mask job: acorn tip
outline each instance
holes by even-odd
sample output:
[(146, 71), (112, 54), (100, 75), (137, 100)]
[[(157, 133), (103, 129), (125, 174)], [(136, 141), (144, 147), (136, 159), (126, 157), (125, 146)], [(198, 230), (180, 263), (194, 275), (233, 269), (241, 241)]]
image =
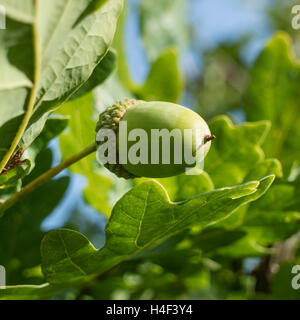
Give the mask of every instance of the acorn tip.
[(214, 135), (206, 135), (204, 139), (204, 143), (206, 143), (215, 139), (216, 139), (216, 136)]

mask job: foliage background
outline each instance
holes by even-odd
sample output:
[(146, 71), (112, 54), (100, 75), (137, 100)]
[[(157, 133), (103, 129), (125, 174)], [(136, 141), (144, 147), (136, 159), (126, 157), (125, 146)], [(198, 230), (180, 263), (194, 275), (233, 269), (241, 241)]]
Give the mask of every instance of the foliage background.
[[(129, 190), (134, 193), (123, 199), (123, 207), (136, 195), (134, 185), (144, 181), (127, 181), (116, 178), (96, 163), (94, 155), (89, 156), (44, 185), (11, 209), (0, 221), (0, 262), (7, 270), (9, 288), (0, 292), (0, 299), (16, 298), (37, 299), (46, 298), (73, 299), (300, 299), (300, 292), (291, 288), (291, 266), (300, 264), (299, 235), (300, 209), (299, 197), (300, 123), (299, 97), (300, 67), (295, 58), (299, 53), (299, 32), (291, 29), (291, 7), (297, 1), (183, 0), (131, 0), (126, 3), (126, 9), (120, 17), (112, 48), (100, 63), (99, 72), (94, 72), (93, 79), (83, 87), (48, 120), (41, 134), (29, 148), (26, 155), (35, 165), (30, 175), (25, 163), (22, 174), (24, 186), (43, 172), (82, 149), (93, 141), (96, 115), (116, 100), (131, 97), (147, 100), (162, 100), (181, 103), (194, 109), (206, 119), (217, 139), (205, 163), (205, 173), (195, 177), (177, 177), (158, 181), (165, 187), (172, 201), (182, 201), (211, 190), (237, 185), (273, 174), (277, 177), (266, 194), (254, 202), (256, 197), (249, 195), (252, 185), (231, 190), (239, 196), (246, 196), (239, 202), (226, 203), (231, 209), (236, 208), (234, 214), (222, 221), (218, 221), (217, 213), (225, 217), (227, 209), (219, 210), (221, 202), (212, 203), (209, 209), (217, 215), (209, 222), (197, 221), (196, 215), (187, 230), (179, 230), (144, 251), (133, 254), (113, 237), (108, 239), (125, 250), (121, 253), (106, 253), (113, 248), (106, 243), (105, 250), (90, 261), (91, 269), (85, 263), (94, 253), (94, 247), (77, 233), (54, 231), (44, 237), (46, 232), (62, 227), (83, 233), (97, 249), (102, 248), (108, 235), (104, 230), (114, 205)], [(77, 283), (82, 276), (65, 261), (60, 259), (62, 242), (71, 250), (70, 259), (87, 274), (98, 273), (96, 278)], [(120, 222), (111, 219), (109, 230), (130, 233), (130, 219)], [(150, 218), (145, 241), (154, 238), (155, 212), (149, 209)], [(1, 199), (5, 199), (17, 185), (11, 180), (2, 191)], [(145, 183), (145, 190), (149, 185), (155, 197), (162, 197), (158, 186)], [(259, 197), (264, 191), (266, 180), (262, 180), (258, 191)], [(40, 243), (43, 238), (42, 263), (41, 269)], [(15, 286), (21, 284), (33, 284), (22, 288)], [(168, 228), (170, 222), (166, 221), (162, 228)], [(51, 286), (45, 285), (44, 275)], [(67, 273), (67, 285), (63, 280)]]

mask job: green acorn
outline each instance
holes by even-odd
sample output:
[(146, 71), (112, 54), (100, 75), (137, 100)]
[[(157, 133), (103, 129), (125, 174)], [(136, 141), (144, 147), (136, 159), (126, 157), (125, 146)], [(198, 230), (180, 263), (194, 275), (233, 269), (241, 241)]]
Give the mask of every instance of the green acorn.
[[(147, 134), (147, 150), (148, 162), (133, 164), (128, 161), (124, 165), (119, 162), (121, 157), (119, 148), (117, 149), (116, 160), (117, 164), (105, 164), (105, 167), (118, 176), (126, 179), (140, 177), (158, 178), (169, 177), (181, 174), (188, 168), (194, 167), (196, 163), (185, 162), (184, 150), (195, 156), (198, 149), (203, 148), (201, 154), (205, 157), (209, 150), (211, 145), (211, 141), (215, 138), (211, 133), (207, 124), (198, 114), (191, 110), (182, 106), (173, 103), (161, 102), (147, 102), (131, 99), (118, 102), (112, 106), (108, 107), (104, 112), (100, 114), (96, 129), (96, 133), (101, 129), (113, 129), (117, 136), (117, 146), (119, 147), (119, 140), (123, 141), (120, 135), (120, 123), (126, 122), (127, 130), (127, 134), (136, 129), (143, 129)], [(164, 162), (162, 157), (164, 146), (160, 138), (157, 145), (159, 151), (159, 155), (156, 162), (151, 161), (153, 156), (151, 146), (153, 146), (153, 139), (152, 132), (155, 131), (166, 129), (171, 133), (175, 128), (182, 138), (182, 149), (178, 155), (178, 149), (174, 148), (175, 138), (170, 140), (170, 154), (168, 163)], [(130, 150), (137, 142), (135, 141), (127, 141), (125, 149), (126, 153), (126, 158)], [(185, 135), (185, 129), (191, 129), (192, 137), (187, 144), (183, 139)], [(182, 162), (175, 161), (178, 157), (182, 157)], [(194, 138), (198, 129), (198, 139)], [(105, 142), (97, 142), (98, 146)]]

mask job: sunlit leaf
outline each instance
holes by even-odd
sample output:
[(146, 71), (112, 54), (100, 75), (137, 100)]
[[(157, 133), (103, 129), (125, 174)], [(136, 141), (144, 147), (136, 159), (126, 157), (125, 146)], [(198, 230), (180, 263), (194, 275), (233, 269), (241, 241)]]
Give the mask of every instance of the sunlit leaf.
[[(30, 0), (18, 1), (1, 1), (0, 5), (8, 6), (7, 30), (0, 32), (0, 43), (2, 49), (0, 53), (0, 64), (3, 75), (0, 81), (0, 134), (3, 138), (0, 143), (0, 159), (2, 160), (13, 142), (19, 142), (25, 131), (26, 148), (30, 145), (42, 130), (50, 112), (64, 102), (87, 81), (99, 63), (105, 56), (111, 44), (114, 34), (118, 17), (122, 8), (122, 0), (111, 0), (105, 1), (91, 0), (59, 0), (34, 2)], [(93, 8), (87, 14), (83, 14), (87, 8)], [(0, 167), (5, 165), (6, 161), (1, 163)]]
[(272, 129), (263, 146), (267, 156), (277, 158), (282, 161), (284, 168), (288, 169), (296, 159), (300, 159), (300, 151), (299, 147), (300, 133), (300, 92), (299, 88), (300, 76), (300, 64), (296, 59), (293, 51), (290, 37), (286, 33), (278, 32), (270, 40), (258, 58), (251, 73), (252, 77), (249, 89), (247, 108), (247, 117), (250, 121), (263, 120), (268, 120), (272, 121)]

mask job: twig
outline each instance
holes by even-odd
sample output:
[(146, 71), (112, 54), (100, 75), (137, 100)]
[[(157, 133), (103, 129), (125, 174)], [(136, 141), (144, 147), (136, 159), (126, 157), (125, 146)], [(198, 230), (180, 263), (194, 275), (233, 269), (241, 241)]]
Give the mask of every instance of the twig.
[(90, 154), (96, 151), (96, 143), (94, 143), (66, 160), (57, 166), (51, 169), (40, 176), (24, 187), (22, 190), (15, 194), (0, 206), (0, 218), (4, 213), (4, 212), (10, 208), (29, 194), (49, 180), (65, 169), (84, 158)]

